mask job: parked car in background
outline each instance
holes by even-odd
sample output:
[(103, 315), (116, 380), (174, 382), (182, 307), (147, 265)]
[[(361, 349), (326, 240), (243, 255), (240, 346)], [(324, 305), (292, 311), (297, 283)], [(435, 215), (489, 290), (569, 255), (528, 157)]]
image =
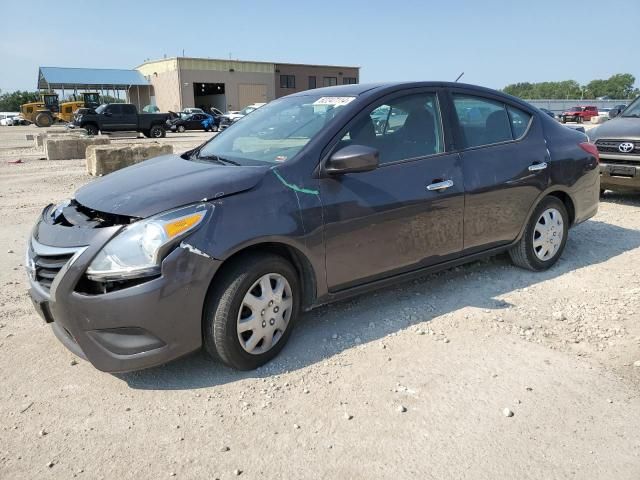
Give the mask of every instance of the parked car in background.
[(94, 110), (90, 110), (85, 113), (75, 115), (73, 123), (75, 127), (86, 129), (87, 133), (91, 135), (97, 135), (100, 131), (104, 132), (117, 131), (135, 131), (143, 133), (146, 137), (157, 138), (166, 136), (165, 124), (170, 114), (160, 113), (145, 113), (139, 114), (135, 105), (122, 103), (113, 103), (111, 104), (103, 104)]
[[(181, 133), (187, 130), (202, 130), (209, 131), (207, 130), (217, 131), (219, 122), (213, 115), (202, 113), (185, 114), (185, 113), (176, 118), (168, 120), (166, 123), (167, 129), (173, 131)], [(210, 120), (205, 125), (206, 120)]]
[(556, 115), (550, 110), (544, 108), (540, 108), (540, 110), (552, 118), (556, 118)]
[[(226, 132), (181, 155), (165, 155), (110, 174), (80, 188), (71, 200), (47, 206), (38, 218), (26, 251), (32, 304), (64, 345), (102, 371), (119, 372), (159, 365), (204, 346), (211, 355), (236, 369), (254, 369), (271, 360), (284, 346), (304, 310), (507, 250), (515, 265), (537, 272), (551, 268), (561, 257), (570, 229), (597, 213), (599, 187), (598, 152), (584, 135), (561, 125), (524, 101), (489, 89), (456, 83), (414, 82), (320, 88), (282, 97), (254, 111)], [(376, 132), (374, 119), (394, 110), (401, 122)]]
[(202, 108), (186, 107), (188, 108), (184, 108), (181, 113), (190, 114), (205, 114), (205, 112)]
[(571, 108), (560, 115), (560, 120), (562, 123), (571, 122), (569, 121), (580, 123), (591, 120), (592, 117), (600, 115), (596, 106), (589, 106), (581, 107), (577, 106)]
[(250, 113), (267, 104), (265, 103), (255, 103), (246, 107), (240, 111), (231, 111), (226, 113), (220, 117), (219, 130), (223, 130), (227, 128), (231, 125)]
[(2, 112), (4, 113), (0, 113), (0, 125), (5, 126), (9, 126), (13, 125), (13, 119), (17, 117), (19, 114), (19, 112)]
[(619, 104), (610, 109), (608, 113), (609, 118), (613, 118), (617, 116), (628, 107), (624, 104)]
[(600, 167), (601, 184), (602, 192), (607, 189), (617, 191), (627, 191), (640, 192), (640, 96), (622, 112), (622, 113), (603, 124), (586, 132), (590, 139), (596, 146), (599, 152), (601, 160)]

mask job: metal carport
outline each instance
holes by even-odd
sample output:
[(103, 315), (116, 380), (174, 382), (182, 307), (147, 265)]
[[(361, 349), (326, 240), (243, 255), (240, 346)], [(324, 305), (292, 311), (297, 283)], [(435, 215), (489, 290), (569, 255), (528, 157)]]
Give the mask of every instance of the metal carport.
[(117, 69), (85, 68), (40, 67), (38, 77), (38, 89), (47, 91), (60, 90), (64, 98), (65, 90), (70, 90), (77, 94), (78, 90), (91, 91), (100, 91), (102, 95), (108, 94), (112, 91), (114, 97), (120, 98), (119, 92), (124, 91), (128, 102), (137, 104), (138, 108), (142, 108), (141, 98), (151, 99), (152, 95), (150, 82), (137, 70)]

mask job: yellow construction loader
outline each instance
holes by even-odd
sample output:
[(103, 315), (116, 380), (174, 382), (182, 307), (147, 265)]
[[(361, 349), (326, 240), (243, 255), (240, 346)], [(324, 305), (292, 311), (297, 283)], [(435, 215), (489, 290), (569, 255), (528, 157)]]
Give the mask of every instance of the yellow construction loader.
[(70, 122), (73, 118), (73, 113), (80, 108), (95, 108), (100, 105), (100, 101), (99, 94), (94, 92), (86, 92), (82, 94), (82, 100), (76, 100), (74, 94), (74, 100), (59, 103), (59, 99), (58, 94), (52, 93), (45, 93), (41, 95), (41, 101), (28, 103), (21, 105), (20, 108), (21, 116), (39, 127), (48, 127), (57, 121)]

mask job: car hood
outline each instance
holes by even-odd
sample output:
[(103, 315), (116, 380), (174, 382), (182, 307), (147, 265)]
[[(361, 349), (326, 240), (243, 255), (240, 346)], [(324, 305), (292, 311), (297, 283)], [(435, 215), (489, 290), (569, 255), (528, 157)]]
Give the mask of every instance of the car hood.
[(623, 140), (628, 139), (640, 139), (640, 118), (624, 117), (619, 116), (612, 119), (594, 129), (590, 137), (597, 139), (600, 138), (606, 138)]
[(96, 211), (142, 218), (195, 202), (228, 196), (255, 187), (269, 167), (226, 166), (212, 163), (187, 160), (177, 155), (163, 155), (112, 173), (81, 188), (76, 193), (75, 198), (77, 202)]

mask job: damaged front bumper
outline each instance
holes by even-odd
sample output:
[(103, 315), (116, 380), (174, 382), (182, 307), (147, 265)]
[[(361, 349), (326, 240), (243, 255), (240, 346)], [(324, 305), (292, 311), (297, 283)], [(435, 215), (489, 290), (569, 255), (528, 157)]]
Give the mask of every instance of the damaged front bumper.
[(220, 263), (193, 246), (197, 239), (188, 237), (162, 260), (160, 275), (150, 279), (138, 279), (103, 290), (87, 287), (86, 269), (100, 250), (123, 227), (118, 225), (101, 228), (83, 228), (54, 225), (45, 221), (43, 214), (35, 227), (27, 251), (27, 267), (30, 285), (29, 292), (35, 308), (46, 323), (50, 324), (59, 340), (75, 354), (90, 361), (99, 371), (120, 372), (141, 369), (165, 363), (199, 348), (202, 343), (202, 323), (203, 307), (209, 285)]

